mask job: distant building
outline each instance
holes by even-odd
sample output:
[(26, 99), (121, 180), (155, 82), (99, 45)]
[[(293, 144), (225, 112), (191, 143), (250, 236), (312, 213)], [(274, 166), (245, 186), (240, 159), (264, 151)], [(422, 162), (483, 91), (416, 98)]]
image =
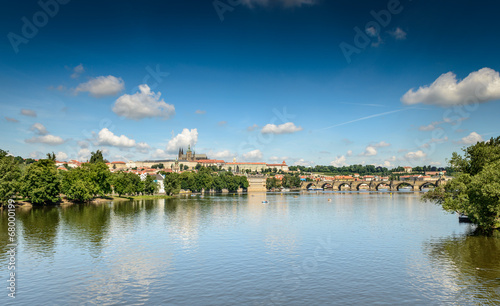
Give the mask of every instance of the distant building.
[(407, 173), (411, 173), (412, 171), (412, 167), (406, 166), (407, 167), (403, 167), (406, 174)]
[(190, 145), (188, 145), (188, 148), (185, 154), (184, 153), (184, 149), (182, 148), (179, 149), (178, 156), (178, 160), (181, 161), (187, 161), (191, 162), (201, 160), (208, 160), (208, 158), (206, 154), (197, 154), (191, 150)]
[(285, 161), (284, 161), (280, 164), (266, 164), (266, 165), (268, 169), (272, 169), (276, 168), (278, 172), (279, 171), (282, 170), (280, 171), (288, 172), (289, 170), (289, 169)]

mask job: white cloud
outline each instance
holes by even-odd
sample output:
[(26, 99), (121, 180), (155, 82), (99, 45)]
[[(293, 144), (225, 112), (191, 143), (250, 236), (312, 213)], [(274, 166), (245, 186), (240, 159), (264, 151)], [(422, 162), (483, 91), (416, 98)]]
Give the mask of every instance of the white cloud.
[(438, 124), (440, 124), (440, 122), (433, 122), (428, 125), (424, 126), (420, 126), (419, 129), (421, 131), (432, 131), (436, 129)]
[(249, 127), (247, 127), (247, 131), (253, 131), (258, 128), (259, 128), (259, 125), (255, 124)]
[(65, 153), (61, 151), (56, 154), (56, 159), (59, 161), (66, 161), (68, 157), (69, 156)]
[(20, 121), (16, 119), (15, 118), (5, 117), (4, 117), (6, 121), (17, 123)]
[(218, 122), (219, 127), (220, 126), (223, 126), (227, 124), (227, 121), (222, 121)]
[(483, 141), (483, 140), (482, 136), (475, 132), (471, 132), (468, 136), (462, 138), (460, 142), (459, 143), (467, 145), (472, 145), (477, 143), (478, 142)]
[(40, 123), (34, 123), (30, 128), (30, 130), (34, 132), (39, 135), (47, 135), (48, 133), (48, 132), (45, 127), (45, 126)]
[(249, 161), (262, 160), (263, 156), (262, 152), (259, 150), (257, 149), (246, 153), (242, 155), (244, 159), (244, 160)]
[(295, 124), (291, 122), (289, 122), (279, 125), (272, 124), (268, 124), (262, 128), (261, 133), (264, 134), (283, 134), (294, 133), (303, 130), (303, 128), (299, 126), (299, 127), (295, 126)]
[(483, 68), (469, 74), (466, 78), (461, 81), (457, 81), (455, 73), (450, 72), (443, 74), (430, 85), (421, 87), (417, 90), (410, 89), (401, 99), (403, 103), (409, 105), (421, 103), (444, 106), (450, 106), (464, 104), (471, 104), (477, 102), (485, 102), (500, 99), (500, 77), (499, 73), (489, 68)]
[(373, 27), (369, 27), (365, 29), (366, 33), (371, 36), (374, 37), (378, 36), (377, 35), (377, 29), (376, 31), (375, 27), (371, 26)]
[(177, 135), (168, 142), (166, 149), (166, 151), (172, 153), (172, 152), (176, 152), (179, 148), (186, 148), (189, 144), (192, 148), (196, 145), (198, 138), (198, 133), (197, 129), (192, 129), (190, 130), (186, 128), (185, 127), (181, 133)]
[(294, 165), (299, 166), (299, 165), (302, 166), (309, 167), (314, 165), (315, 163), (312, 161), (306, 161), (306, 160), (302, 158), (297, 160), (294, 163)]
[(25, 116), (36, 117), (37, 117), (37, 115), (35, 111), (34, 110), (26, 109), (21, 109), (21, 112), (20, 113)]
[(33, 137), (24, 141), (27, 143), (42, 143), (50, 145), (59, 145), (65, 142), (61, 137), (52, 135), (42, 135), (44, 136)]
[(196, 110), (195, 113), (198, 114), (204, 114), (207, 112), (204, 110)]
[(407, 33), (400, 28), (398, 26), (394, 31), (388, 32), (397, 40), (402, 40), (406, 39)]
[(329, 164), (336, 167), (341, 167), (345, 165), (346, 165), (346, 158), (343, 154), (342, 156), (338, 156)]
[(43, 153), (38, 151), (34, 151), (30, 153), (29, 158), (35, 159), (43, 157)]
[(173, 157), (173, 155), (169, 154), (163, 150), (161, 149), (157, 149), (153, 152), (152, 157), (154, 159), (169, 159)]
[(415, 152), (408, 152), (405, 156), (406, 159), (417, 160), (418, 160), (422, 159), (426, 157), (426, 153), (420, 150), (419, 150)]
[(91, 153), (89, 149), (83, 148), (85, 149), (80, 149), (78, 153), (78, 160), (82, 162), (87, 161), (88, 161), (91, 155)]
[(352, 150), (348, 150), (346, 155), (349, 157), (352, 156), (353, 153)]
[(269, 161), (274, 162), (278, 162), (280, 163), (287, 160), (288, 159), (290, 158), (287, 156), (280, 157), (276, 156), (271, 156), (269, 159)]
[(208, 157), (211, 159), (225, 160), (227, 161), (231, 160), (236, 157), (236, 154), (232, 153), (228, 150), (222, 150), (224, 151), (214, 152), (209, 152)]
[(441, 162), (430, 162), (430, 165), (434, 166), (438, 166), (441, 165)]
[(373, 156), (377, 155), (377, 151), (375, 147), (373, 146), (368, 146), (365, 148), (365, 152), (364, 152), (359, 155), (364, 156)]
[(391, 144), (384, 142), (386, 141), (381, 141), (381, 142), (373, 144), (372, 146), (376, 148), (383, 147), (387, 147), (391, 145)]
[(85, 70), (82, 64), (79, 64), (79, 65), (73, 68), (73, 73), (70, 77), (74, 79), (79, 77)]
[(145, 153), (144, 154), (148, 153), (151, 148), (147, 143), (143, 142), (139, 143), (136, 146), (137, 151), (141, 153)]
[(313, 5), (318, 1), (314, 0), (242, 0), (238, 3), (241, 3), (251, 8), (252, 8), (256, 5), (264, 6), (268, 6), (276, 4), (279, 4), (287, 8), (296, 7), (300, 7), (303, 5)]
[(77, 141), (78, 146), (81, 148), (88, 148), (90, 144), (86, 141)]
[(124, 94), (117, 99), (113, 107), (113, 111), (119, 116), (125, 117), (129, 119), (139, 120), (145, 118), (160, 117), (164, 119), (168, 119), (175, 114), (175, 106), (165, 103), (163, 99), (161, 99), (161, 92), (155, 93), (151, 91), (148, 85), (144, 84), (139, 86), (139, 92), (132, 95)]
[(136, 146), (136, 144), (135, 140), (129, 138), (124, 135), (118, 136), (116, 135), (108, 129), (107, 128), (103, 128), (98, 134), (97, 139), (97, 145), (112, 146), (124, 148), (130, 148)]
[(113, 76), (109, 75), (110, 76), (101, 76), (94, 78), (90, 79), (88, 82), (79, 84), (75, 91), (76, 95), (80, 92), (89, 92), (90, 95), (96, 97), (101, 97), (115, 95), (119, 93), (124, 90), (124, 82), (121, 78), (117, 78)]

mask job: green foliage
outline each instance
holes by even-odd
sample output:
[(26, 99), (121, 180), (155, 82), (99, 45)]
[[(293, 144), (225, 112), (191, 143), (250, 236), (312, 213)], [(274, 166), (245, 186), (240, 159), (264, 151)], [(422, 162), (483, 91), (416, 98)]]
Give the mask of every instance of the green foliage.
[(96, 152), (92, 152), (91, 155), (89, 162), (89, 163), (93, 164), (98, 163), (105, 163), (104, 160), (103, 155), (101, 150), (97, 150)]
[(47, 153), (47, 159), (54, 161), (56, 161), (56, 156), (54, 152), (50, 153)]
[(139, 176), (133, 173), (127, 173), (119, 171), (121, 172), (114, 173), (111, 180), (113, 184), (115, 193), (116, 193), (120, 196), (125, 195), (135, 195), (144, 191), (144, 184), (141, 180)]
[(156, 169), (164, 169), (164, 164), (162, 163), (158, 163), (160, 164), (155, 164), (151, 166), (151, 168)]
[(7, 204), (8, 200), (15, 197), (20, 188), (20, 184), (19, 180), (21, 176), (21, 171), (18, 163), (14, 157), (8, 156), (6, 151), (0, 150), (0, 204)]
[(454, 152), (450, 163), (454, 169), (460, 171), (457, 177), (434, 190), (427, 193), (423, 196), (423, 200), (428, 201), (434, 201), (441, 205), (446, 210), (451, 212), (454, 211), (467, 215), (472, 222), (478, 225), (480, 229), (487, 230), (493, 228), (500, 228), (500, 137), (486, 142), (479, 142), (475, 145), (463, 149), (465, 153), (463, 157)]
[(36, 204), (56, 203), (60, 200), (59, 196), (60, 192), (60, 182), (54, 161), (50, 159), (43, 159), (30, 165), (22, 179), (22, 188), (21, 186), (22, 193), (31, 203)]
[(80, 165), (80, 167), (72, 169), (63, 173), (62, 186), (62, 192), (66, 195), (68, 199), (80, 201), (89, 201), (97, 195), (104, 196), (107, 194), (111, 193), (111, 187), (110, 183), (111, 173), (106, 165), (102, 162), (89, 163), (91, 162)]
[(96, 191), (96, 186), (91, 177), (92, 177), (90, 167), (85, 167), (84, 164), (80, 167), (76, 168), (63, 172), (63, 177), (61, 185), (61, 190), (64, 195), (69, 199), (83, 202), (92, 200)]
[(176, 173), (164, 173), (165, 176), (164, 181), (164, 188), (166, 195), (178, 194), (181, 188), (181, 184), (180, 175)]
[(151, 175), (146, 175), (146, 177), (143, 183), (143, 188), (144, 194), (152, 195), (153, 194), (157, 193), (159, 189), (158, 183), (156, 182), (155, 181), (155, 177)]
[(269, 190), (275, 188), (282, 186), (281, 185), (280, 181), (273, 177), (269, 178), (267, 178), (266, 183), (266, 188)]

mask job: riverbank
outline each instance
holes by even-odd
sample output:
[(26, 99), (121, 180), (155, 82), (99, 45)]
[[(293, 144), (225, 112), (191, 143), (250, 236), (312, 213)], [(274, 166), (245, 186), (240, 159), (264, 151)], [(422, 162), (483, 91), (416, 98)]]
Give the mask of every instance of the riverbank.
[[(44, 204), (47, 205), (59, 205), (61, 206), (88, 203), (95, 204), (99, 204), (112, 201), (119, 201), (142, 200), (167, 199), (173, 199), (175, 196), (161, 195), (143, 195), (139, 196), (116, 196), (98, 197), (91, 200), (87, 202), (82, 202), (71, 200), (65, 199), (67, 198), (62, 197), (59, 202), (52, 204)], [(15, 202), (16, 207), (28, 207), (37, 206), (36, 204), (33, 204), (25, 199), (16, 199)], [(6, 206), (0, 206), (0, 209), (2, 209)], [(38, 206), (45, 206), (43, 204)]]

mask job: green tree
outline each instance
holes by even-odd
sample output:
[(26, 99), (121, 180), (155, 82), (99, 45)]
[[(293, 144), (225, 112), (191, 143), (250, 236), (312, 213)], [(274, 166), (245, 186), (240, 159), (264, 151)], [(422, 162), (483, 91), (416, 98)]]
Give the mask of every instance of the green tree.
[(104, 160), (103, 155), (101, 150), (97, 150), (96, 152), (92, 152), (91, 155), (89, 162), (89, 163), (93, 164), (98, 163), (104, 163)]
[(47, 153), (47, 159), (54, 161), (56, 161), (56, 156), (54, 152), (50, 153)]
[(89, 201), (93, 199), (96, 193), (97, 189), (96, 185), (92, 178), (91, 168), (82, 163), (82, 166), (63, 172), (63, 176), (61, 184), (61, 190), (63, 194), (65, 194), (68, 199), (73, 200), (84, 202)]
[(150, 195), (158, 192), (159, 188), (158, 184), (159, 183), (155, 182), (155, 177), (151, 175), (146, 175), (146, 177), (143, 183), (144, 187), (143, 188), (145, 194), (150, 194)]
[(13, 156), (7, 156), (7, 152), (0, 149), (0, 204), (7, 204), (8, 200), (12, 198), (16, 195), (19, 190), (20, 184), (19, 180), (21, 176), (21, 172), (19, 164)]
[(493, 138), (486, 142), (481, 142), (463, 149), (465, 153), (463, 157), (454, 152), (450, 162), (451, 166), (458, 172), (457, 176), (446, 184), (426, 193), (422, 198), (426, 201), (434, 201), (441, 205), (444, 209), (451, 212), (455, 211), (467, 215), (472, 222), (478, 225), (479, 230), (488, 231), (494, 228), (500, 228), (500, 137)]
[(181, 184), (180, 175), (176, 173), (165, 173), (164, 186), (164, 188), (166, 195), (170, 195), (179, 193), (181, 188)]
[(60, 200), (59, 195), (61, 190), (60, 185), (60, 181), (54, 160), (48, 159), (42, 159), (28, 166), (27, 170), (22, 179), (22, 188), (21, 186), (22, 193), (32, 204), (42, 204), (55, 203)]

